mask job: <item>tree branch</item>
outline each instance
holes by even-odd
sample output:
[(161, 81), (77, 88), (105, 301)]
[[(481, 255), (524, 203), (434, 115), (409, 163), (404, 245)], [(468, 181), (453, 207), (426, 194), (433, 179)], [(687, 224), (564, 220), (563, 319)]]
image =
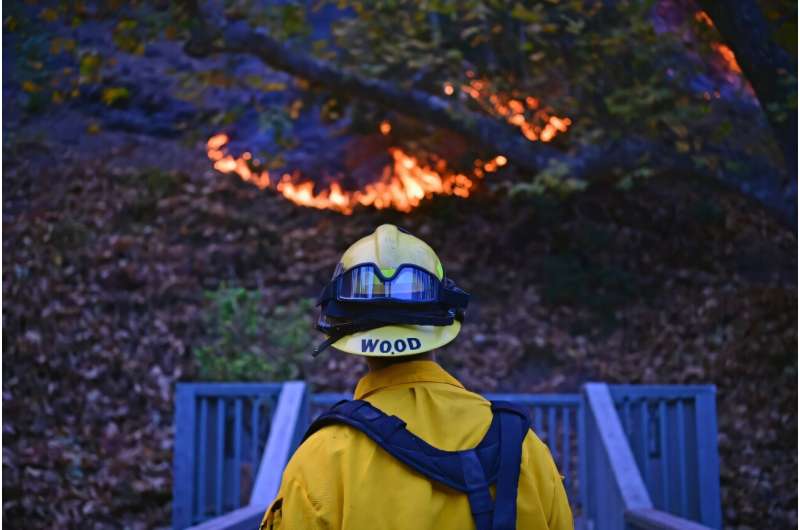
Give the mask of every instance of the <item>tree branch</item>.
[[(194, 25), (192, 36), (184, 48), (192, 56), (206, 56), (215, 53), (236, 53), (254, 55), (271, 68), (286, 72), (322, 86), (333, 92), (360, 97), (396, 111), (458, 134), (474, 142), (477, 148), (497, 154), (503, 154), (515, 167), (535, 173), (552, 166), (559, 166), (566, 177), (583, 180), (621, 172), (628, 172), (649, 165), (665, 172), (674, 171), (691, 174), (699, 171), (690, 156), (643, 139), (631, 139), (599, 146), (583, 146), (578, 153), (569, 154), (540, 142), (530, 142), (515, 128), (501, 120), (474, 112), (452, 101), (418, 90), (405, 90), (383, 80), (364, 78), (289, 48), (260, 30), (253, 30), (244, 22), (232, 23), (221, 29), (202, 21)], [(781, 193), (770, 191), (772, 199), (768, 200), (748, 192), (746, 186), (736, 186), (742, 191), (758, 200), (793, 224), (796, 208), (788, 212), (781, 200), (772, 200)]]
[(497, 153), (502, 153), (520, 167), (532, 171), (538, 171), (546, 167), (549, 161), (559, 157), (559, 151), (543, 144), (533, 145), (510, 125), (459, 106), (452, 102), (420, 90), (405, 90), (385, 81), (360, 77), (304, 54), (295, 52), (263, 32), (251, 30), (245, 23), (233, 23), (211, 35), (207, 33), (194, 36), (187, 45), (187, 53), (195, 55), (206, 55), (217, 52), (252, 54), (268, 66), (321, 85), (334, 92), (356, 96), (373, 101), (385, 107), (446, 129), (472, 140), (485, 149)]

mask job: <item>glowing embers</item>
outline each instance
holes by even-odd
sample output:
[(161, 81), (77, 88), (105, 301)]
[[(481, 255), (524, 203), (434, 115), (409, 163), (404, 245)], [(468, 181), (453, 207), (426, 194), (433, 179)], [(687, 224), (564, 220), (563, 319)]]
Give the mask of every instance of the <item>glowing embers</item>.
[[(474, 78), (473, 71), (466, 74), (470, 79), (467, 84), (461, 85), (461, 91), (477, 102), (485, 111), (502, 117), (509, 123), (519, 128), (521, 132), (528, 140), (533, 142), (537, 141), (548, 142), (554, 139), (557, 134), (566, 132), (572, 123), (570, 117), (557, 117), (547, 109), (541, 108), (540, 102), (537, 98), (530, 96), (518, 99), (501, 94), (492, 89), (488, 81)], [(446, 82), (442, 90), (449, 96), (455, 92), (452, 84)]]
[[(439, 194), (468, 197), (474, 185), (473, 179), (464, 174), (449, 172), (443, 159), (434, 160), (430, 164), (424, 163), (395, 147), (388, 149), (393, 163), (385, 166), (379, 179), (358, 190), (345, 190), (335, 181), (326, 189), (322, 189), (315, 193), (315, 183), (311, 180), (303, 180), (299, 174), (284, 174), (274, 183), (268, 171), (254, 169), (261, 163), (245, 152), (239, 158), (226, 153), (229, 137), (225, 134), (216, 134), (207, 141), (207, 153), (216, 170), (226, 174), (235, 173), (243, 180), (254, 184), (262, 189), (272, 186), (287, 199), (299, 205), (321, 209), (330, 209), (349, 215), (357, 204), (379, 208), (392, 208), (408, 213), (424, 199)], [(504, 156), (499, 156), (487, 163), (492, 168), (485, 171), (493, 171), (507, 162)], [(476, 178), (483, 174), (476, 161)], [(386, 128), (382, 125), (381, 130), (392, 127), (385, 121)]]
[(737, 61), (734, 52), (727, 45), (720, 43), (712, 43), (712, 48), (715, 50), (725, 63), (730, 71), (737, 74), (741, 74), (742, 70)]
[[(742, 71), (737, 61), (733, 50), (725, 44), (720, 42), (712, 42), (711, 46), (725, 64), (730, 72), (741, 75)], [(710, 17), (706, 12), (701, 10), (695, 13), (695, 20), (704, 24), (711, 28), (716, 27)]]

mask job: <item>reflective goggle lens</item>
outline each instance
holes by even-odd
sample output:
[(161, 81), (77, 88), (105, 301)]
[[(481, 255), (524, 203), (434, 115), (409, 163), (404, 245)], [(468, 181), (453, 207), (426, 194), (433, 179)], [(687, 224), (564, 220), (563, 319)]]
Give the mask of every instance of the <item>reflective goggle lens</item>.
[(419, 302), (435, 302), (438, 296), (439, 280), (432, 274), (424, 270), (414, 267), (401, 267), (391, 279), (384, 280), (378, 273), (376, 267), (370, 265), (355, 267), (343, 273), (339, 279), (337, 296), (339, 300), (361, 301), (366, 300), (389, 300)]

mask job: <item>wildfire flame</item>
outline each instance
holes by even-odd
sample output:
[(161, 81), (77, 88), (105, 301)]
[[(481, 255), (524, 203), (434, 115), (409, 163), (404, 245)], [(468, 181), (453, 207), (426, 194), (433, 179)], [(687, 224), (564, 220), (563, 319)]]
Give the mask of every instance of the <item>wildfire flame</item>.
[[(530, 96), (520, 99), (504, 96), (493, 90), (488, 81), (477, 79), (471, 79), (468, 83), (461, 86), (461, 91), (474, 100), (489, 113), (502, 117), (510, 124), (518, 127), (523, 135), (531, 142), (539, 141), (548, 142), (554, 139), (557, 134), (566, 132), (572, 123), (571, 118), (555, 116), (541, 106), (540, 102), (537, 98)], [(455, 92), (452, 84), (447, 83), (443, 87), (444, 94), (451, 95)], [(468, 77), (474, 77), (473, 72), (468, 72)]]
[[(712, 47), (726, 64), (729, 70), (737, 74), (741, 74), (742, 70), (737, 61), (733, 50), (725, 44), (720, 42), (715, 42), (711, 44)], [(701, 10), (695, 13), (695, 20), (706, 25), (711, 28), (715, 27), (712, 19), (706, 12)]]
[(727, 45), (720, 43), (712, 43), (713, 48), (725, 62), (729, 70), (740, 75), (742, 71), (737, 61), (734, 52)]
[[(216, 170), (225, 174), (236, 173), (242, 180), (252, 183), (262, 189), (272, 187), (295, 204), (322, 209), (331, 209), (350, 216), (357, 204), (383, 209), (391, 207), (403, 212), (409, 212), (424, 199), (437, 194), (454, 195), (465, 198), (469, 196), (474, 185), (473, 179), (464, 174), (448, 171), (445, 160), (437, 159), (432, 166), (421, 162), (398, 148), (388, 149), (393, 162), (384, 168), (379, 180), (368, 184), (362, 189), (353, 191), (345, 190), (335, 181), (329, 187), (314, 194), (315, 183), (310, 180), (301, 181), (299, 175), (285, 173), (274, 183), (268, 170), (255, 171), (250, 167), (254, 162), (250, 153), (243, 153), (239, 158), (226, 153), (229, 138), (227, 134), (221, 133), (211, 137), (207, 142), (207, 153)], [(492, 172), (507, 163), (507, 159), (501, 155), (485, 163), (476, 160), (475, 177), (480, 178), (484, 172)]]
[[(299, 174), (284, 173), (277, 179), (266, 169), (257, 169), (262, 163), (248, 152), (236, 157), (228, 153), (229, 135), (220, 132), (207, 140), (207, 156), (213, 163), (214, 169), (224, 174), (236, 173), (243, 181), (252, 183), (261, 189), (273, 188), (295, 204), (321, 209), (330, 209), (350, 216), (357, 205), (370, 206), (380, 209), (391, 207), (402, 212), (409, 212), (423, 200), (437, 194), (452, 195), (465, 198), (470, 195), (477, 179), (506, 165), (509, 159), (500, 154), (488, 161), (475, 160), (472, 176), (448, 170), (446, 162), (441, 159), (434, 159), (429, 163), (421, 161), (397, 147), (388, 148), (392, 163), (384, 167), (379, 179), (358, 190), (345, 190), (335, 181), (327, 188), (316, 191), (314, 180), (303, 180)], [(560, 118), (541, 108), (539, 100), (530, 96), (523, 99), (505, 97), (491, 92), (488, 82), (472, 78), (467, 84), (461, 86), (461, 91), (479, 103), (488, 112), (505, 118), (507, 122), (517, 127), (528, 140), (550, 142), (557, 134), (566, 132), (572, 122), (568, 117)], [(388, 119), (379, 124), (379, 132), (386, 137), (392, 132), (392, 126)], [(444, 95), (450, 96), (455, 93), (455, 87), (447, 82), (443, 88)], [(468, 72), (468, 77), (473, 78), (475, 74)]]

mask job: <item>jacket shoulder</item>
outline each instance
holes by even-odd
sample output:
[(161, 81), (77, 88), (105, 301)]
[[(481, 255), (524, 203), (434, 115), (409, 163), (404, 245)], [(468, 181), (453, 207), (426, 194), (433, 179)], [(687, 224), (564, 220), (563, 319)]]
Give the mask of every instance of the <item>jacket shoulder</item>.
[(285, 475), (292, 478), (297, 478), (309, 473), (315, 477), (331, 468), (330, 463), (335, 460), (341, 459), (346, 452), (352, 449), (354, 441), (366, 435), (343, 424), (331, 424), (322, 427), (307, 438), (296, 450), (287, 465)]

